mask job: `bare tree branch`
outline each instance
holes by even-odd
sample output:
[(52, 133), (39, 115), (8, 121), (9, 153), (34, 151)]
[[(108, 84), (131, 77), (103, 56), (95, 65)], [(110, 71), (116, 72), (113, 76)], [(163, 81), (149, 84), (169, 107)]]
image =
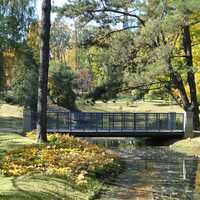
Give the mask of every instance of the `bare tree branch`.
[(144, 27), (145, 25), (145, 21), (138, 16), (134, 14), (130, 13), (132, 12), (127, 12), (113, 9), (109, 8), (105, 8), (101, 9), (91, 10), (91, 12), (110, 12), (120, 14), (127, 16), (136, 18)]
[(115, 33), (124, 31), (130, 29), (135, 29), (141, 27), (139, 26), (128, 26), (130, 27), (126, 27), (121, 29), (117, 29), (109, 32), (102, 37), (100, 37), (100, 39), (104, 39), (109, 37), (113, 34)]

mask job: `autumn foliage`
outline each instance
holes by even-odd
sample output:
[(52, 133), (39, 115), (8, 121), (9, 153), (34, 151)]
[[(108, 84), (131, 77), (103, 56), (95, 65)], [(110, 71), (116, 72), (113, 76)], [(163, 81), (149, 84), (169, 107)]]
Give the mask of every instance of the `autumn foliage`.
[[(48, 136), (49, 143), (47, 144), (27, 145), (22, 147), (15, 150), (8, 151), (3, 158), (0, 164), (1, 173), (8, 176), (18, 176), (31, 173), (44, 173), (50, 175), (63, 176), (69, 179), (78, 185), (87, 184), (87, 180), (92, 177), (110, 172), (114, 169), (119, 169), (118, 159), (117, 156), (109, 152), (102, 148), (100, 148), (96, 145), (90, 144), (83, 140), (72, 137), (67, 135), (52, 134)], [(33, 134), (28, 134), (31, 136)]]

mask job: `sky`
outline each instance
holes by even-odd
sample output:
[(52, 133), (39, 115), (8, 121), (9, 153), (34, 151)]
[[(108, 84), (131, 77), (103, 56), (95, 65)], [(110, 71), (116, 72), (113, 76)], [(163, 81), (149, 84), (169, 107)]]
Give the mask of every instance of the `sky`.
[[(40, 19), (41, 17), (41, 8), (42, 0), (36, 0), (37, 13), (39, 17)], [(52, 5), (61, 6), (68, 1), (66, 0), (52, 0)], [(55, 16), (54, 13), (53, 15), (52, 13), (52, 20)]]

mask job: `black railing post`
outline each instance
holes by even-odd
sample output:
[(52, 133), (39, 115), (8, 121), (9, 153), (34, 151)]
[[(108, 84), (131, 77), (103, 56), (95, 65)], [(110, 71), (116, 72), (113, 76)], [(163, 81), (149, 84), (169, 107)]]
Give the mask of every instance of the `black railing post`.
[(72, 114), (73, 113), (69, 112), (69, 131), (71, 134), (72, 126)]
[(112, 128), (111, 126), (112, 130), (113, 130), (115, 126), (115, 122), (114, 118), (115, 120), (114, 113), (112, 113)]
[(104, 114), (102, 113), (100, 113), (101, 119), (101, 126), (103, 130), (104, 128)]
[(136, 122), (137, 115), (138, 114), (134, 113), (134, 130), (136, 130), (137, 129)]
[(98, 132), (98, 117), (97, 119), (98, 113), (95, 113), (95, 122), (96, 132)]
[(182, 129), (184, 132), (185, 128), (185, 114), (184, 113), (180, 113), (182, 114)]
[(157, 129), (160, 133), (160, 113), (156, 113), (156, 125), (157, 123), (156, 127), (157, 125)]
[(122, 119), (121, 124), (121, 133), (125, 128), (125, 113), (121, 113), (121, 121)]
[(110, 120), (111, 122), (110, 118), (110, 114), (108, 114), (109, 124), (109, 133), (110, 131)]
[(145, 113), (145, 130), (148, 130), (148, 113)]
[(56, 112), (56, 129), (59, 133), (59, 114), (60, 113)]
[(80, 118), (78, 118), (82, 120), (78, 120), (81, 122), (81, 127), (83, 127), (83, 132), (85, 132), (86, 120), (86, 116), (90, 114), (86, 113), (81, 113), (81, 114), (80, 116), (80, 112), (79, 114)]

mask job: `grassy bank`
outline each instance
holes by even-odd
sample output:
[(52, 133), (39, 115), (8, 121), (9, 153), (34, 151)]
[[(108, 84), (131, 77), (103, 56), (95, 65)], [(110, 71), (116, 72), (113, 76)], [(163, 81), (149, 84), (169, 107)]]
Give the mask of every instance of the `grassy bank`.
[(176, 142), (170, 146), (170, 149), (175, 151), (189, 155), (192, 155), (200, 157), (200, 137), (196, 137), (191, 139), (190, 138), (186, 139), (182, 139), (182, 140)]
[(83, 141), (78, 140), (67, 136), (63, 141), (59, 143), (60, 139), (56, 140), (54, 135), (53, 142), (46, 145), (36, 145), (33, 140), (26, 137), (24, 137), (11, 133), (0, 133), (0, 148), (1, 164), (0, 187), (0, 200), (42, 200), (49, 199), (47, 200), (66, 199), (80, 200), (93, 199), (98, 194), (103, 187), (102, 183), (98, 178), (98, 177), (117, 169), (119, 165), (113, 165), (116, 166), (112, 169), (112, 162), (116, 157), (94, 145), (89, 144)]

